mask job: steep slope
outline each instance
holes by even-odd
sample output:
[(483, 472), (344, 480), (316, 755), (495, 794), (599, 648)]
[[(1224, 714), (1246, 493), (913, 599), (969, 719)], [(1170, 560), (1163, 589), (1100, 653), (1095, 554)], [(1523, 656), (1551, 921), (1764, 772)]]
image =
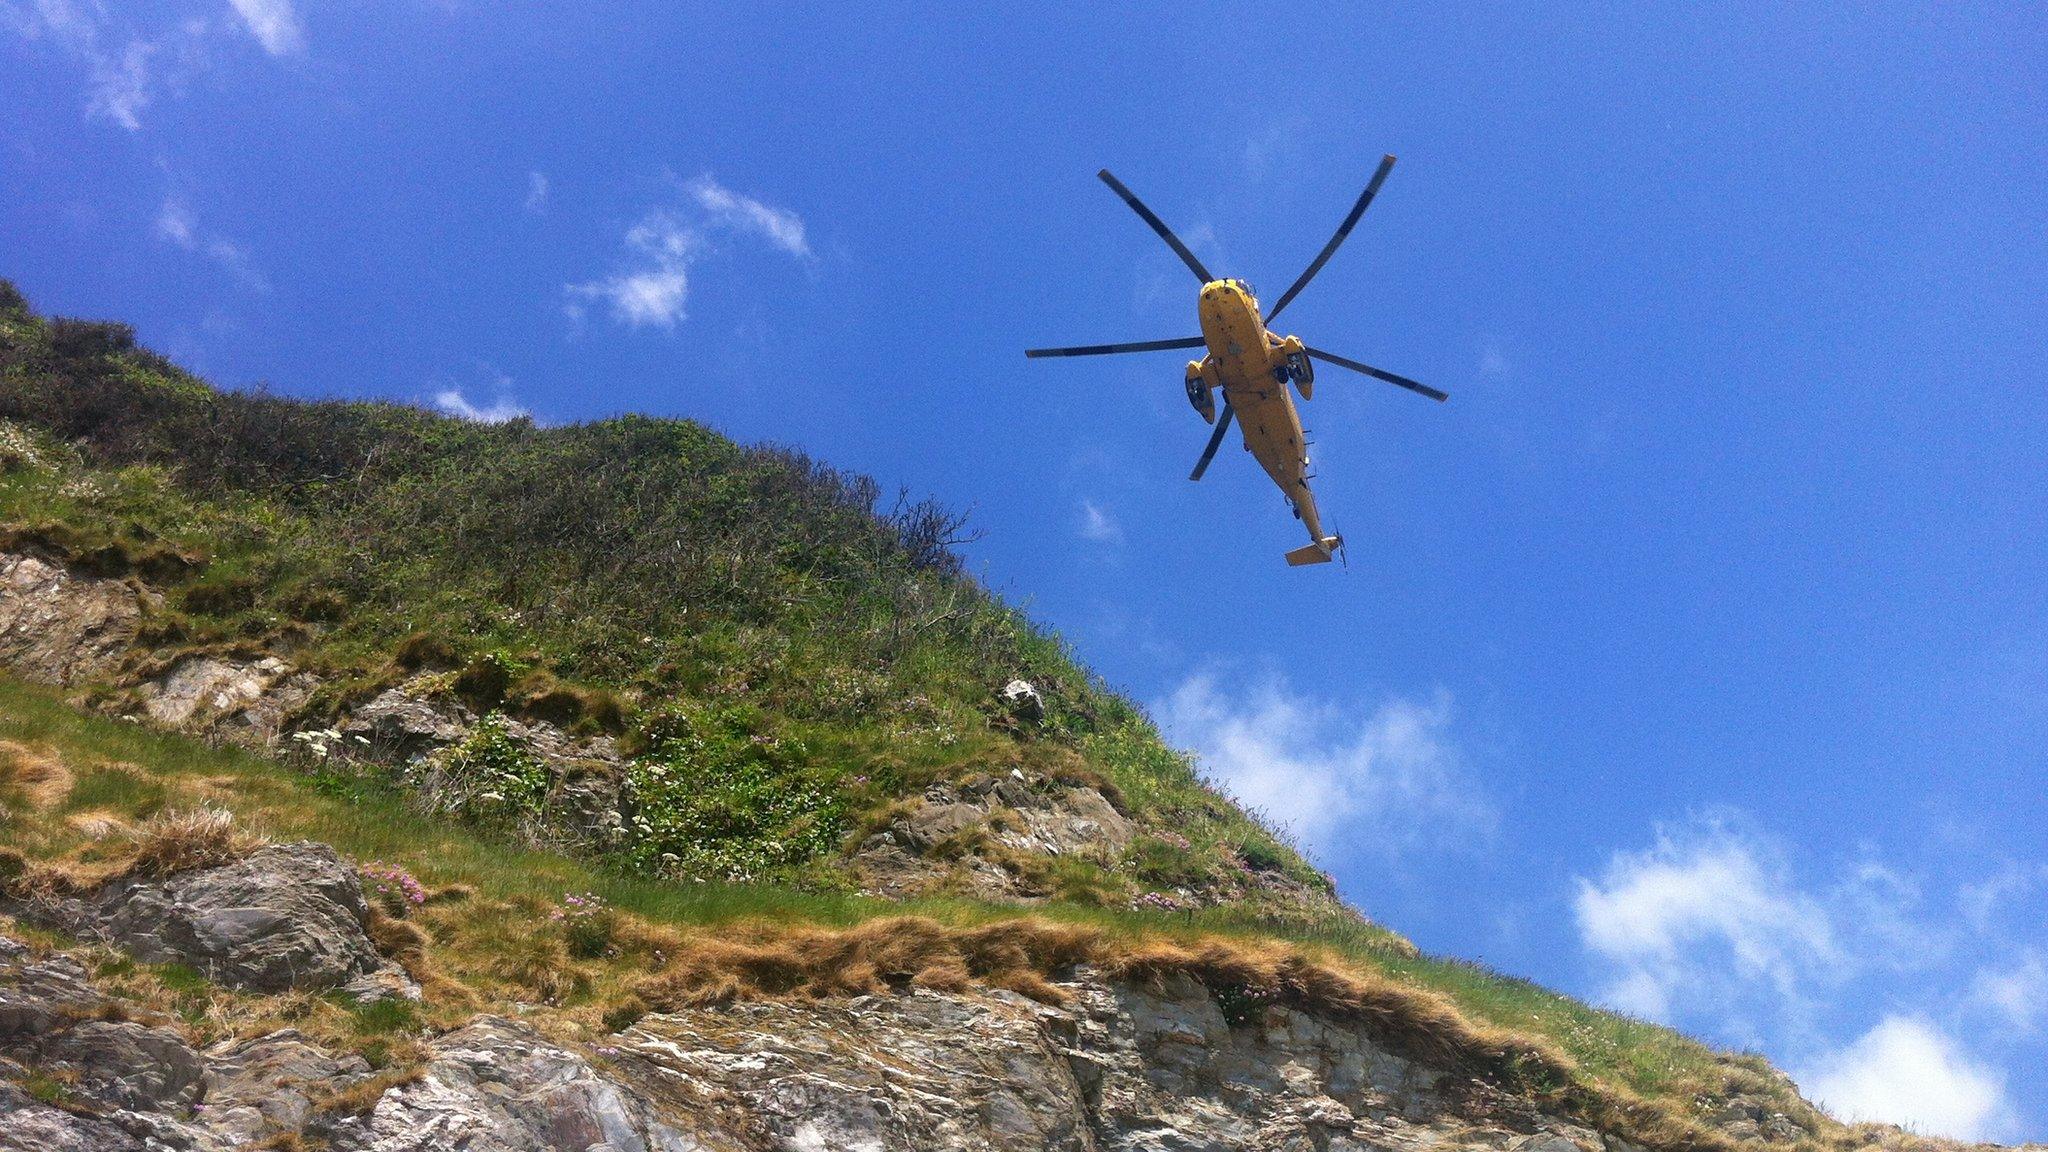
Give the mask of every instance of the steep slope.
[(1248, 904), (1283, 915), (1341, 915), (1326, 880), (1274, 835), (1203, 786), (1137, 710), (1076, 667), (1061, 645), (982, 590), (949, 549), (963, 525), (935, 504), (902, 499), (878, 513), (878, 487), (781, 448), (743, 448), (692, 422), (628, 418), (562, 428), (467, 424), (391, 403), (306, 403), (213, 390), (143, 349), (118, 325), (42, 320), (8, 287), (0, 293), (0, 562), (14, 638), (0, 653), (24, 674), (75, 688), (103, 710), (262, 743), (296, 736), (337, 757), (403, 770), (445, 812), (679, 878), (770, 878), (811, 887), (1184, 906)]
[(568, 428), (468, 425), (391, 404), (313, 404), (215, 391), (144, 350), (120, 326), (40, 319), (0, 281), (0, 664), (46, 688), (0, 678), (0, 1137), (0, 1147), (889, 1149), (1480, 1148), (1530, 1152), (1937, 1147), (1894, 1130), (1832, 1123), (1768, 1066), (1414, 947), (1344, 908), (1292, 849), (1203, 783), (1140, 714), (962, 572), (947, 546), (961, 525), (929, 503), (876, 514), (877, 488), (783, 450), (741, 448), (692, 423), (628, 419)]

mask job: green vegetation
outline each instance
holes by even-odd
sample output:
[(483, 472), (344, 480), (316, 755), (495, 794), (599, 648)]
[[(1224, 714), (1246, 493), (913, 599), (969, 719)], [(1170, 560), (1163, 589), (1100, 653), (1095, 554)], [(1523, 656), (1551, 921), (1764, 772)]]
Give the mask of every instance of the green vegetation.
[[(962, 517), (776, 446), (741, 446), (692, 421), (628, 417), (565, 427), (470, 424), (391, 402), (307, 402), (213, 389), (136, 344), (124, 325), (36, 317), (12, 287), (0, 281), (0, 543), (42, 550), (91, 573), (139, 576), (167, 593), (144, 635), (163, 663), (188, 651), (279, 652), (326, 680), (311, 707), (327, 717), (398, 682), (419, 677), (478, 711), (620, 736), (635, 758), (626, 783), (639, 808), (621, 850), (637, 868), (674, 875), (770, 878), (820, 889), (844, 883), (831, 862), (847, 833), (933, 782), (1023, 770), (1101, 787), (1144, 825), (1173, 828), (1192, 843), (1178, 878), (1229, 885), (1259, 867), (1320, 891), (1328, 882), (1289, 847), (1203, 786), (1186, 757), (1166, 747), (1140, 711), (1081, 669), (1064, 646), (973, 581), (952, 548), (968, 535)], [(494, 826), (529, 820), (545, 786), (502, 732), (481, 731), (458, 755), (448, 809)], [(1030, 680), (1046, 703), (1042, 722), (1020, 721), (997, 695), (1011, 678)], [(1080, 898), (1124, 899), (1127, 886), (1096, 875), (1039, 878)], [(98, 702), (119, 707), (121, 687), (101, 685)]]

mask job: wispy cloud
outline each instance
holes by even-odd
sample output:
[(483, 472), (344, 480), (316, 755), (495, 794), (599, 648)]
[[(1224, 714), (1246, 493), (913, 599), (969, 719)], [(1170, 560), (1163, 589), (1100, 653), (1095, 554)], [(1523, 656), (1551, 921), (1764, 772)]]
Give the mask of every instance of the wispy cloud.
[(758, 200), (730, 191), (707, 174), (698, 177), (685, 185), (689, 194), (704, 211), (713, 225), (760, 236), (791, 255), (807, 258), (812, 254), (806, 242), (804, 224), (795, 213), (772, 207)]
[(671, 330), (686, 317), (691, 268), (712, 249), (716, 236), (737, 234), (766, 240), (775, 248), (799, 258), (809, 258), (802, 221), (794, 214), (733, 193), (706, 176), (684, 185), (688, 197), (684, 205), (651, 209), (624, 236), (626, 255), (620, 270), (607, 277), (565, 285), (567, 315), (580, 322), (590, 302), (607, 303), (613, 319), (632, 328), (650, 327)]
[(1816, 973), (1838, 971), (1845, 962), (1827, 911), (1814, 899), (1799, 891), (1779, 855), (1763, 842), (1712, 820), (1690, 826), (1660, 828), (1655, 846), (1643, 852), (1616, 854), (1600, 881), (1581, 880), (1574, 908), (1583, 944), (1618, 969), (1603, 998), (1618, 1009), (1670, 1022), (1675, 997), (1694, 1005), (1712, 1004), (1724, 1010), (1746, 1001), (1749, 989), (1760, 982), (1772, 989), (1781, 1005), (1804, 1006), (1804, 985)]
[(535, 170), (528, 172), (527, 191), (523, 204), (525, 211), (538, 215), (546, 213), (550, 194), (550, 180), (544, 173)]
[(84, 67), (88, 118), (103, 118), (131, 132), (142, 129), (144, 112), (164, 93), (176, 93), (191, 76), (212, 66), (210, 45), (247, 30), (272, 57), (303, 52), (304, 32), (289, 0), (232, 0), (232, 17), (210, 3), (202, 8), (195, 0), (183, 6), (189, 10), (170, 19), (140, 20), (123, 8), (76, 0), (30, 0), (22, 4), (0, 0), (0, 30), (49, 46)]
[(1890, 1014), (1852, 1044), (1825, 1055), (1794, 1075), (1810, 1098), (1844, 1121), (1872, 1120), (1907, 1125), (1919, 1131), (1971, 1141), (2002, 1136), (2013, 1122), (2013, 1113), (2005, 1095), (2002, 1075), (1971, 1060), (1953, 1039), (1926, 1019)]
[(36, 0), (32, 7), (5, 6), (0, 12), (8, 29), (28, 40), (46, 42), (85, 65), (88, 91), (87, 117), (103, 117), (128, 130), (139, 130), (141, 114), (151, 101), (154, 85), (151, 61), (158, 51), (156, 44), (132, 37), (122, 47), (110, 48), (107, 43), (122, 37), (106, 24), (101, 10), (61, 0)]
[(268, 283), (256, 269), (246, 248), (216, 233), (201, 228), (189, 206), (173, 195), (165, 200), (156, 218), (155, 231), (158, 238), (183, 250), (201, 255), (216, 263), (253, 291), (268, 292)]
[(1488, 339), (1482, 347), (1478, 368), (1481, 374), (1491, 376), (1506, 376), (1511, 370), (1511, 365), (1505, 354), (1497, 342)]
[(609, 301), (613, 318), (634, 328), (647, 326), (671, 329), (684, 318), (689, 286), (688, 268), (702, 246), (698, 232), (663, 210), (648, 213), (624, 237), (632, 268), (602, 279), (566, 286), (570, 299), (567, 309), (572, 318), (581, 320), (584, 300)]
[[(1574, 909), (1581, 944), (1609, 970), (1600, 998), (1613, 1007), (1740, 1044), (1788, 1054), (1808, 1095), (1845, 1118), (1883, 1120), (1956, 1137), (1982, 1138), (2013, 1123), (2001, 1075), (1954, 1038), (2000, 1044), (1999, 1031), (1977, 1026), (1958, 1032), (1966, 1021), (1998, 1020), (2006, 1038), (2029, 1031), (2048, 1011), (2048, 964), (2031, 948), (2005, 965), (1980, 967), (1966, 993), (1960, 979), (1935, 980), (1970, 956), (1974, 938), (1951, 907), (1925, 901), (1918, 878), (1868, 854), (1831, 867), (1819, 882), (1802, 882), (1784, 848), (1740, 812), (1725, 810), (1658, 827), (1651, 848), (1614, 854), (1598, 880), (1580, 879)], [(1914, 993), (1907, 1007), (1892, 1000), (1865, 1033), (1845, 1041), (1838, 1030), (1845, 1010), (1869, 1002), (1868, 992), (1902, 976)]]
[(1082, 504), (1082, 515), (1079, 532), (1084, 539), (1105, 544), (1121, 544), (1124, 540), (1123, 530), (1111, 514), (1091, 501), (1083, 499)]
[(1451, 700), (1446, 692), (1425, 700), (1391, 697), (1364, 711), (1294, 690), (1283, 677), (1270, 673), (1251, 685), (1226, 689), (1213, 675), (1192, 676), (1154, 710), (1173, 741), (1195, 750), (1205, 773), (1248, 806), (1288, 828), (1312, 849), (1396, 852), (1421, 844), (1474, 843), (1490, 837), (1498, 820), (1494, 807), (1468, 769), (1451, 731)]
[(2048, 956), (2029, 947), (2017, 962), (2007, 967), (1980, 970), (1973, 979), (1970, 992), (1971, 1006), (1994, 1013), (2005, 1027), (2016, 1033), (2031, 1034), (2048, 1022)]
[(249, 31), (271, 56), (291, 55), (303, 51), (305, 44), (303, 27), (290, 0), (231, 0), (232, 5)]
[(435, 407), (449, 415), (472, 422), (494, 424), (530, 416), (530, 410), (505, 395), (487, 404), (480, 405), (473, 402), (458, 388), (447, 388), (437, 392), (434, 397)]

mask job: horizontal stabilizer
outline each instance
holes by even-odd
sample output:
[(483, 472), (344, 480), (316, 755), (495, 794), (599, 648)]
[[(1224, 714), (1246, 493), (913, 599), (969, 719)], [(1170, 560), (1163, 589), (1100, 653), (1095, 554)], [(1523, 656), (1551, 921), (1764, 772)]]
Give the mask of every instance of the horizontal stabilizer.
[(1336, 551), (1342, 547), (1342, 538), (1335, 536), (1330, 536), (1287, 553), (1285, 559), (1290, 566), (1301, 566), (1331, 562)]

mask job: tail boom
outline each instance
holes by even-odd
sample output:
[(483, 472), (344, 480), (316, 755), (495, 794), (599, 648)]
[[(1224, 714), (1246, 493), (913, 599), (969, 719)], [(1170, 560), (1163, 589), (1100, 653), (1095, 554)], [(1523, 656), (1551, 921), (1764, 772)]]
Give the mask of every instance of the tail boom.
[(1320, 538), (1310, 544), (1286, 553), (1285, 558), (1289, 566), (1303, 566), (1330, 562), (1344, 545), (1341, 537), (1335, 535)]

